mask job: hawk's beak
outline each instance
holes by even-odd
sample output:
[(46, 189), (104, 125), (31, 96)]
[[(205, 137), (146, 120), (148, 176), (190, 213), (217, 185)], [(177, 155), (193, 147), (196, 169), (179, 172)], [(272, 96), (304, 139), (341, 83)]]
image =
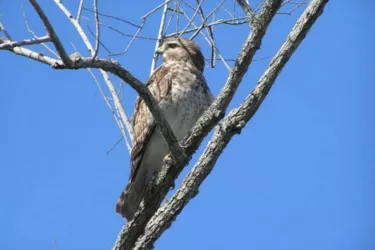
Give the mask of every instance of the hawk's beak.
[(158, 54), (162, 54), (164, 52), (163, 47), (162, 45), (161, 47), (160, 47), (155, 51), (157, 55)]

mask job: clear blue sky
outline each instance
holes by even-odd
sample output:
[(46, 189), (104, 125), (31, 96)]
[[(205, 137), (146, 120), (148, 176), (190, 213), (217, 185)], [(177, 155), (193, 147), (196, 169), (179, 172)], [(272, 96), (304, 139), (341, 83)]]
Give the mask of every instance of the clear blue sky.
[[(324, 13), (278, 78), (276, 84), (254, 118), (249, 123), (240, 135), (234, 138), (201, 188), (200, 193), (186, 208), (171, 227), (156, 244), (156, 249), (172, 250), (211, 249), (302, 250), (375, 250), (375, 121), (374, 117), (375, 69), (375, 21), (374, 17), (375, 4), (372, 0), (354, 1), (345, 0), (335, 1), (330, 0)], [(52, 250), (56, 240), (58, 250), (110, 249), (124, 221), (114, 211), (115, 203), (128, 178), (129, 170), (129, 156), (124, 145), (118, 145), (109, 156), (105, 154), (121, 136), (89, 73), (85, 71), (56, 71), (33, 61), (0, 50), (0, 205), (0, 250)], [(138, 40), (127, 55), (116, 59), (143, 81), (148, 78), (154, 41)], [(293, 16), (280, 15), (275, 18), (256, 58), (273, 56), (300, 13), (296, 12)], [(70, 24), (53, 2), (39, 0), (70, 53), (74, 52), (70, 40), (83, 52), (83, 46)], [(19, 1), (2, 0), (0, 4), (1, 21), (16, 39), (29, 38), (20, 9)], [(248, 27), (234, 28), (223, 26), (217, 29), (216, 38), (219, 47), (226, 58), (234, 58), (248, 31)], [(139, 1), (115, 0), (109, 5), (100, 0), (102, 12), (117, 14), (134, 22), (156, 3), (141, 6)], [(235, 97), (231, 107), (236, 107), (251, 90), (268, 63), (268, 59), (254, 62)], [(228, 72), (219, 62), (216, 69), (207, 68), (205, 73), (210, 87), (216, 96), (224, 83)], [(129, 39), (103, 30), (104, 41), (115, 52), (125, 47)], [(31, 25), (40, 37), (45, 34), (42, 25), (26, 1), (26, 11)], [(134, 91), (125, 87), (125, 108), (131, 115), (135, 96)], [(156, 36), (158, 20), (157, 14), (148, 21), (144, 35)], [(199, 41), (207, 58), (211, 52), (201, 37)], [(135, 29), (120, 23), (118, 27), (130, 34)], [(76, 1), (66, 1), (75, 14)], [(112, 78), (117, 85), (120, 81)]]

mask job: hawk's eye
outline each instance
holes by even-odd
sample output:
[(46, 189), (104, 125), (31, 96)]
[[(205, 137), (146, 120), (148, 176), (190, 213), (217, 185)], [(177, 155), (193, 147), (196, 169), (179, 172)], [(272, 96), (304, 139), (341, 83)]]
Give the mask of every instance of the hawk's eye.
[(167, 47), (172, 48), (176, 48), (177, 46), (177, 44), (173, 43), (167, 45), (169, 46)]

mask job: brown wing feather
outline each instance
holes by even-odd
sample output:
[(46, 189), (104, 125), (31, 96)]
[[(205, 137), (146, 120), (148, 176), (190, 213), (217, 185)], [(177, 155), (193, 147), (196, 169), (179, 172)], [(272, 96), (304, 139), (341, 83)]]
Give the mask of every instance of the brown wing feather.
[[(133, 181), (136, 175), (144, 153), (146, 146), (148, 142), (155, 130), (156, 125), (154, 120), (152, 116), (145, 103), (138, 97), (136, 102), (134, 116), (133, 114), (134, 135), (133, 133), (134, 143), (131, 153), (131, 173), (129, 179), (131, 181)], [(153, 72), (153, 73), (146, 84), (158, 104), (167, 96), (170, 91), (171, 87), (171, 82), (168, 78), (167, 73), (169, 72), (169, 68), (163, 65)]]

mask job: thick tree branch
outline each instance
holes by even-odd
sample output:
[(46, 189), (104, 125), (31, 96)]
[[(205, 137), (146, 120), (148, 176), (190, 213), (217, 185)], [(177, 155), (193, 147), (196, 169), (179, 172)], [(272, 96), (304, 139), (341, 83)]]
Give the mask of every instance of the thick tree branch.
[(145, 233), (139, 238), (133, 249), (150, 249), (163, 232), (169, 227), (189, 201), (197, 195), (199, 187), (211, 171), (222, 152), (234, 135), (240, 133), (242, 129), (253, 116), (256, 112), (267, 95), (277, 77), (296, 49), (301, 43), (310, 29), (322, 12), (328, 0), (312, 0), (309, 5), (292, 30), (276, 55), (272, 60), (269, 66), (258, 82), (257, 86), (239, 107), (231, 111), (221, 124), (217, 126), (214, 134), (204, 152), (192, 170), (187, 176), (183, 182), (180, 188), (173, 196), (173, 197), (160, 208), (148, 223), (145, 229)]
[(201, 116), (196, 124), (182, 143), (188, 156), (185, 161), (174, 164), (170, 161), (166, 161), (162, 169), (150, 184), (146, 192), (139, 208), (135, 215), (133, 220), (129, 222), (125, 225), (120, 233), (113, 249), (116, 250), (131, 249), (137, 239), (143, 231), (146, 224), (159, 207), (166, 194), (173, 185), (175, 180), (185, 165), (187, 165), (192, 154), (196, 151), (203, 139), (208, 133), (218, 122), (223, 116), (236, 90), (248, 68), (256, 52), (259, 48), (263, 37), (272, 19), (275, 15), (281, 4), (282, 0), (268, 0), (260, 13), (257, 17), (257, 21), (250, 35), (243, 46), (241, 51), (235, 64), (231, 70), (227, 82), (217, 98), (207, 111)]
[(69, 65), (67, 66), (71, 65), (72, 61), (71, 60), (67, 54), (60, 40), (55, 32), (53, 27), (36, 0), (30, 0), (30, 2), (39, 16), (43, 23), (49, 35), (52, 39), (52, 41), (64, 64)]

